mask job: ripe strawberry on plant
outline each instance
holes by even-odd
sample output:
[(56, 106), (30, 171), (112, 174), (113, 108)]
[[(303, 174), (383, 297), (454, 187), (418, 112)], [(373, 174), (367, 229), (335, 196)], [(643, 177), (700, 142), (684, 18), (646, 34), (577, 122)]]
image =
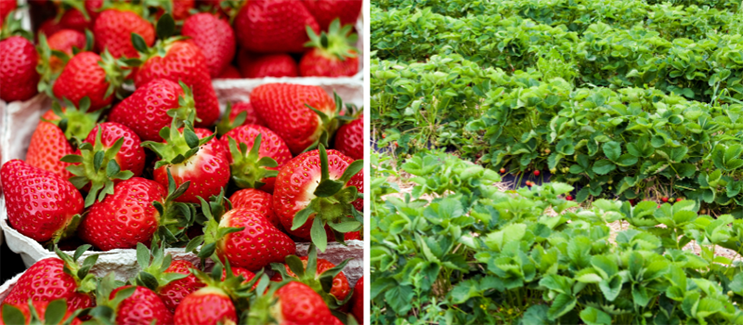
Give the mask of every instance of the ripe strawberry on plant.
[(89, 209), (78, 230), (78, 236), (85, 241), (104, 251), (119, 248), (123, 249), (136, 247), (137, 243), (148, 245), (152, 242), (172, 244), (185, 241), (185, 229), (194, 223), (193, 211), (186, 205), (174, 201), (189, 188), (189, 182), (176, 187), (171, 177), (167, 188), (154, 181), (138, 177), (133, 177), (114, 185), (113, 194), (107, 195), (104, 199), (93, 204)]
[(257, 188), (269, 192), (273, 191), (275, 179), (279, 169), (287, 162), (293, 158), (289, 149), (282, 139), (275, 133), (266, 127), (255, 125), (242, 125), (226, 133), (221, 140), (224, 146), (229, 148), (230, 154), (229, 158), (231, 174), (231, 178), (238, 188)]
[(204, 56), (198, 47), (180, 37), (169, 38), (175, 28), (173, 18), (165, 13), (158, 22), (157, 30), (158, 36), (161, 40), (156, 43), (154, 47), (149, 48), (141, 37), (136, 34), (132, 34), (132, 40), (136, 49), (141, 53), (137, 59), (126, 60), (130, 65), (140, 67), (134, 78), (135, 86), (140, 87), (155, 79), (166, 79), (176, 82), (182, 82), (192, 89), (196, 110), (196, 127), (208, 127), (213, 125), (219, 117), (220, 112), (215, 90), (212, 85)]
[(301, 76), (335, 77), (352, 76), (358, 72), (359, 64), (359, 51), (351, 45), (356, 43), (358, 37), (355, 33), (351, 33), (352, 29), (352, 25), (346, 25), (341, 28), (340, 22), (337, 18), (330, 25), (328, 32), (322, 32), (319, 36), (307, 27), (307, 31), (310, 41), (305, 44), (306, 47), (311, 47), (312, 49), (305, 53), (299, 64), (299, 71)]
[(51, 301), (33, 301), (18, 305), (2, 304), (0, 308), (0, 325), (40, 324), (57, 325), (65, 324), (70, 325), (79, 325), (83, 322), (76, 318), (82, 310), (71, 311), (67, 309), (67, 302), (63, 299), (58, 299)]
[(37, 87), (40, 77), (36, 70), (36, 66), (38, 62), (38, 55), (36, 49), (31, 41), (32, 37), (28, 32), (23, 31), (19, 19), (15, 19), (12, 15), (8, 15), (4, 23), (0, 29), (0, 99), (7, 102), (18, 101), (25, 101), (38, 94)]
[[(248, 313), (248, 324), (271, 324), (288, 325), (295, 324), (318, 325), (336, 324), (336, 319), (333, 315), (321, 296), (304, 283), (294, 281), (278, 283), (272, 282), (266, 294), (261, 294), (267, 286), (268, 281), (265, 277), (258, 282), (257, 290), (258, 295), (252, 299)], [(300, 305), (303, 308), (295, 308)]]
[(91, 255), (86, 258), (81, 266), (76, 262), (91, 245), (83, 245), (78, 248), (72, 257), (55, 248), (55, 251), (59, 258), (55, 257), (43, 259), (32, 265), (19, 279), (3, 301), (4, 304), (20, 305), (27, 304), (29, 300), (49, 302), (58, 299), (64, 299), (67, 303), (67, 310), (72, 311), (92, 307), (94, 302), (90, 293), (96, 288), (95, 276), (89, 273), (90, 268), (96, 263), (98, 255)]
[(227, 21), (219, 18), (215, 15), (210, 13), (200, 13), (189, 17), (184, 21), (181, 34), (184, 36), (191, 37), (190, 41), (194, 43), (202, 52), (205, 58), (209, 73), (212, 78), (217, 78), (229, 65), (235, 55), (235, 38), (233, 30)]
[(219, 123), (217, 125), (217, 133), (220, 137), (229, 131), (240, 126), (252, 124), (256, 125), (265, 126), (262, 120), (258, 116), (253, 107), (249, 102), (238, 102), (234, 104), (228, 101), (225, 112)]
[(193, 116), (193, 111), (189, 120), (183, 121), (177, 118), (173, 119), (172, 126), (163, 128), (160, 133), (164, 140), (163, 144), (146, 140), (142, 145), (152, 150), (159, 158), (155, 165), (154, 180), (162, 184), (167, 184), (169, 178), (168, 173), (172, 173), (175, 183), (179, 185), (190, 181), (191, 185), (176, 201), (180, 202), (199, 203), (199, 197), (208, 197), (219, 194), (229, 181), (230, 175), (230, 169), (225, 150), (219, 141), (213, 141), (214, 134), (207, 130), (202, 130), (197, 133), (191, 123)]
[(339, 126), (339, 120), (348, 119), (342, 116), (343, 105), (337, 94), (335, 103), (320, 86), (273, 83), (256, 87), (250, 95), (250, 100), (257, 113), (264, 122), (285, 141), (293, 154), (298, 154), (317, 143), (322, 143), (326, 145), (328, 141)]
[(316, 19), (322, 30), (327, 30), (333, 20), (340, 19), (340, 21), (343, 25), (356, 23), (361, 12), (362, 6), (362, 0), (308, 0), (303, 2), (308, 9)]
[(95, 37), (95, 44), (96, 48), (100, 53), (107, 49), (115, 59), (123, 57), (132, 58), (138, 58), (139, 54), (132, 43), (131, 34), (136, 34), (140, 36), (144, 44), (151, 47), (155, 41), (155, 30), (151, 23), (143, 18), (134, 11), (134, 7), (128, 7), (126, 8), (114, 8), (106, 9), (99, 13), (92, 30)]
[(111, 104), (115, 92), (119, 90), (130, 70), (122, 70), (123, 62), (115, 59), (106, 51), (101, 56), (92, 52), (81, 52), (70, 59), (54, 82), (52, 89), (54, 96), (59, 99), (67, 99), (77, 106), (83, 97), (90, 97), (90, 111), (96, 111)]
[(206, 218), (204, 229), (204, 235), (192, 239), (186, 247), (187, 252), (195, 251), (196, 247), (203, 243), (198, 255), (202, 260), (215, 254), (220, 261), (229, 261), (230, 265), (245, 268), (251, 271), (256, 271), (272, 263), (282, 262), (286, 256), (294, 254), (296, 247), (294, 241), (271, 224), (261, 211), (244, 208), (234, 208), (224, 213), (225, 207), (223, 193), (221, 193), (208, 203), (201, 198), (202, 213)]
[(319, 149), (307, 152), (296, 157), (284, 165), (277, 176), (273, 198), (274, 210), (288, 233), (303, 239), (310, 239), (323, 252), (327, 245), (327, 233), (332, 231), (337, 241), (344, 242), (344, 233), (361, 230), (363, 218), (360, 212), (362, 201), (360, 197), (363, 192), (363, 160), (354, 160), (335, 150), (326, 150), (321, 144)]
[(276, 272), (271, 281), (281, 281), (285, 279), (301, 282), (307, 285), (320, 295), (330, 309), (337, 309), (346, 304), (350, 298), (351, 289), (348, 281), (342, 270), (351, 259), (347, 259), (337, 266), (329, 261), (324, 259), (318, 259), (316, 247), (312, 243), (308, 249), (308, 256), (298, 257), (294, 255), (287, 256), (285, 260), (286, 264), (273, 264), (272, 267)]
[(98, 284), (96, 290), (96, 307), (91, 310), (89, 314), (108, 324), (173, 324), (173, 316), (158, 295), (154, 292), (146, 287), (134, 285), (130, 285), (118, 286), (115, 280), (115, 274), (111, 272), (101, 279)]
[(266, 192), (256, 189), (248, 188), (246, 189), (242, 189), (233, 193), (229, 199), (233, 208), (243, 208), (250, 209), (262, 212), (264, 216), (275, 226), (281, 231), (283, 228), (280, 221), (276, 216), (273, 210), (273, 206), (272, 195)]
[(234, 27), (239, 44), (244, 48), (252, 52), (266, 53), (287, 52), (299, 53), (304, 51), (303, 44), (308, 41), (305, 26), (318, 33), (320, 29), (315, 19), (307, 9), (302, 2), (287, 0), (257, 0), (255, 1), (248, 1), (239, 9), (234, 20)]
[(364, 303), (365, 305), (364, 296), (364, 278), (363, 276), (358, 279), (353, 289), (353, 294), (351, 298), (350, 304), (351, 308), (351, 313), (360, 325), (363, 325)]
[(340, 127), (335, 136), (334, 144), (334, 148), (353, 159), (363, 159), (363, 146), (364, 142), (363, 131), (363, 113), (361, 116), (347, 124)]
[(39, 242), (57, 241), (67, 237), (75, 228), (79, 219), (79, 215), (83, 209), (83, 201), (80, 192), (67, 180), (51, 172), (34, 167), (20, 160), (15, 159), (5, 163), (0, 170), (0, 176), (3, 186), (9, 223), (18, 232)]
[(238, 64), (242, 78), (289, 77), (295, 77), (299, 76), (298, 66), (294, 59), (289, 55), (284, 53), (274, 54), (253, 54), (245, 50), (241, 50), (238, 56)]

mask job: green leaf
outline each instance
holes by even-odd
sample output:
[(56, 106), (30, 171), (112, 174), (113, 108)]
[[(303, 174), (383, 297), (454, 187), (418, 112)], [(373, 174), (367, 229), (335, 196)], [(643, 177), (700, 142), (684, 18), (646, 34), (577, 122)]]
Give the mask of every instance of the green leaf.
[(612, 171), (616, 169), (616, 165), (612, 162), (608, 160), (600, 160), (596, 162), (595, 162), (592, 168), (592, 169), (596, 174), (601, 175), (605, 175)]
[(611, 316), (607, 314), (600, 310), (593, 307), (588, 307), (580, 312), (580, 318), (588, 325), (608, 325), (612, 324)]
[(577, 301), (576, 297), (566, 294), (559, 294), (555, 299), (552, 304), (548, 311), (547, 315), (550, 320), (555, 320), (560, 317), (564, 315), (570, 311), (574, 308)]
[(605, 143), (602, 147), (605, 154), (607, 158), (612, 161), (617, 161), (619, 158), (621, 154), (621, 144), (617, 142), (613, 141), (612, 141)]

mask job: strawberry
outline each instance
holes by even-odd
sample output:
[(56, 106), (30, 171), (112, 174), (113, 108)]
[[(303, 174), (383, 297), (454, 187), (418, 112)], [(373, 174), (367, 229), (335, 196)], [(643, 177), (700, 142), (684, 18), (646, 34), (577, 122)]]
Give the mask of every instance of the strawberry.
[(105, 122), (95, 127), (81, 144), (75, 154), (62, 157), (63, 162), (75, 164), (66, 168), (74, 177), (69, 179), (77, 188), (88, 192), (85, 201), (86, 208), (96, 201), (101, 201), (108, 194), (113, 194), (114, 184), (132, 177), (141, 175), (144, 168), (145, 151), (141, 148), (139, 137), (131, 130), (120, 124), (112, 122)]
[(220, 75), (215, 78), (218, 79), (241, 79), (242, 77), (239, 70), (235, 67), (232, 65), (227, 65)]
[[(9, 324), (7, 325), (32, 324), (60, 324), (79, 325), (83, 322), (76, 318), (78, 312), (73, 312), (67, 309), (67, 303), (62, 299), (58, 299), (53, 301), (33, 301), (29, 303), (18, 305), (3, 304), (0, 310), (0, 325)], [(54, 323), (45, 323), (44, 320), (58, 320)]]
[(115, 278), (115, 274), (112, 272), (100, 280), (96, 290), (97, 306), (89, 312), (92, 315), (97, 315), (102, 318), (110, 318), (104, 323), (127, 324), (173, 324), (173, 316), (157, 294), (144, 286), (128, 285), (116, 287)]
[(138, 242), (137, 249), (138, 263), (142, 271), (137, 276), (135, 280), (138, 285), (146, 287), (157, 293), (165, 305), (172, 314), (176, 308), (186, 296), (197, 290), (205, 285), (192, 274), (190, 270), (196, 268), (191, 262), (183, 260), (173, 260), (170, 254), (165, 255), (163, 246), (157, 246), (153, 247), (151, 255), (153, 259), (149, 259), (150, 253), (144, 244)]
[(94, 35), (96, 49), (101, 52), (108, 50), (114, 58), (126, 57), (131, 58), (138, 58), (139, 54), (132, 43), (130, 35), (134, 33), (140, 36), (146, 46), (152, 46), (155, 41), (155, 30), (151, 23), (141, 17), (136, 12), (117, 9), (107, 9), (99, 13), (92, 30)]
[(39, 28), (37, 33), (37, 37), (42, 34), (47, 36), (47, 37), (63, 29), (65, 29), (64, 28), (58, 20), (54, 18), (51, 18), (44, 21)]
[(341, 23), (344, 25), (349, 24), (355, 24), (361, 12), (362, 6), (362, 0), (308, 0), (303, 2), (308, 9), (316, 19), (322, 30), (327, 30), (333, 20), (339, 18)]
[(135, 46), (140, 53), (139, 59), (127, 61), (132, 65), (140, 67), (134, 78), (135, 86), (140, 87), (155, 79), (166, 79), (176, 82), (182, 82), (193, 90), (193, 97), (195, 102), (197, 121), (196, 126), (205, 127), (213, 125), (219, 117), (220, 112), (216, 94), (212, 85), (205, 58), (200, 49), (190, 42), (174, 38), (168, 38), (175, 29), (173, 19), (166, 13), (158, 22), (158, 36), (162, 39), (152, 48), (148, 48), (139, 35), (132, 34)]
[[(344, 305), (350, 298), (349, 294), (351, 291), (349, 283), (342, 270), (350, 259), (345, 261), (337, 266), (329, 261), (317, 258), (317, 249), (310, 244), (308, 256), (299, 257), (291, 255), (286, 258), (286, 265), (277, 264), (274, 266), (275, 274), (271, 279), (273, 281), (280, 281), (287, 279), (304, 283), (320, 294), (331, 309), (337, 309)], [(326, 279), (332, 279), (332, 285), (327, 292), (322, 283)]]
[(81, 52), (74, 56), (66, 65), (52, 86), (52, 90), (55, 96), (60, 99), (67, 99), (77, 106), (83, 97), (89, 97), (90, 101), (90, 110), (95, 111), (110, 105), (113, 99), (113, 95), (123, 83), (124, 78), (128, 75), (129, 71), (125, 71), (121, 69), (122, 61), (116, 60), (107, 52), (100, 56), (92, 52)]
[(90, 18), (87, 14), (82, 11), (75, 8), (72, 8), (65, 10), (60, 19), (59, 23), (63, 29), (69, 29), (77, 31), (83, 33), (86, 29), (90, 29), (92, 26), (92, 22)]
[(87, 257), (81, 266), (76, 262), (90, 246), (85, 244), (76, 250), (73, 257), (67, 255), (55, 248), (58, 257), (42, 259), (31, 266), (18, 280), (3, 301), (4, 304), (20, 305), (28, 303), (30, 299), (41, 302), (50, 302), (57, 299), (64, 299), (67, 303), (67, 310), (72, 311), (93, 306), (93, 299), (90, 294), (96, 287), (94, 275), (87, 273), (97, 260), (98, 255), (92, 255)]
[(247, 2), (238, 12), (234, 21), (234, 26), (239, 44), (249, 51), (262, 53), (277, 52), (292, 52), (299, 53), (304, 51), (303, 44), (308, 41), (305, 25), (317, 33), (320, 29), (315, 19), (303, 4), (290, 0), (257, 0)]
[(299, 64), (299, 71), (301, 76), (334, 77), (353, 76), (358, 72), (359, 66), (359, 51), (351, 45), (356, 42), (358, 38), (356, 34), (351, 33), (352, 25), (346, 25), (341, 28), (340, 21), (337, 19), (331, 23), (327, 33), (324, 32), (319, 36), (307, 27), (307, 32), (311, 40), (304, 45), (311, 48), (308, 52), (304, 54)]
[(363, 325), (364, 316), (364, 303), (365, 305), (364, 296), (364, 278), (362, 275), (355, 284), (353, 294), (349, 303), (351, 307), (351, 313), (360, 325)]
[(228, 102), (225, 112), (217, 127), (217, 133), (221, 136), (233, 129), (239, 126), (253, 124), (262, 126), (266, 126), (258, 116), (253, 107), (249, 102), (238, 102), (233, 105), (232, 103)]
[(0, 32), (0, 98), (6, 102), (19, 101), (25, 101), (38, 94), (37, 85), (40, 79), (40, 75), (36, 70), (36, 66), (38, 62), (38, 54), (33, 44), (29, 41), (31, 37), (26, 38), (19, 36), (10, 36), (14, 34), (25, 34), (22, 29), (19, 21), (8, 14), (6, 24)]
[[(256, 275), (252, 272), (244, 268), (236, 267), (232, 267), (231, 270), (234, 276), (239, 277), (239, 276), (243, 277), (244, 280), (243, 280), (242, 284), (247, 284), (252, 280), (254, 279)], [(225, 281), (227, 272), (225, 268), (222, 274), (221, 281)], [(252, 287), (254, 290), (257, 286), (257, 282), (256, 281)]]
[(144, 141), (163, 141), (159, 134), (163, 127), (167, 127), (173, 120), (172, 114), (184, 119), (191, 113), (195, 111), (195, 105), (190, 88), (166, 79), (156, 79), (137, 88), (133, 94), (125, 99), (111, 110), (109, 117), (109, 121), (120, 123), (130, 128)]
[(119, 248), (123, 249), (136, 247), (138, 242), (148, 245), (154, 240), (158, 242), (176, 243), (183, 240), (184, 229), (193, 224), (193, 217), (191, 213), (184, 215), (182, 211), (190, 211), (188, 207), (174, 202), (188, 187), (188, 183), (176, 188), (171, 177), (171, 182), (167, 188), (154, 181), (138, 177), (133, 177), (114, 185), (112, 194), (107, 195), (103, 200), (95, 203), (89, 208), (88, 213), (82, 221), (78, 230), (78, 236), (85, 241), (104, 251)]
[[(327, 141), (338, 127), (337, 116), (341, 115), (342, 102), (337, 98), (335, 103), (321, 87), (295, 84), (272, 84), (257, 86), (250, 95), (250, 101), (261, 119), (285, 141), (293, 154), (299, 154), (315, 143)], [(323, 114), (319, 114), (305, 105), (308, 105)]]
[(5, 18), (12, 12), (17, 8), (17, 1), (15, 0), (2, 0), (4, 1), (0, 1), (0, 26), (2, 26)]
[(263, 191), (251, 188), (247, 188), (235, 192), (230, 198), (233, 208), (244, 208), (258, 211), (263, 213), (264, 217), (270, 221), (275, 226), (279, 229), (283, 229), (279, 220), (274, 213), (272, 205), (272, 195)]
[(363, 130), (363, 114), (356, 119), (340, 127), (335, 136), (334, 144), (334, 148), (353, 159), (363, 159), (363, 147), (364, 143)]
[(242, 78), (289, 77), (295, 77), (299, 76), (298, 66), (294, 59), (289, 54), (252, 54), (241, 49), (238, 59), (238, 64)]
[[(242, 125), (226, 133), (221, 140), (224, 146), (230, 149), (231, 156), (229, 156), (231, 177), (235, 184), (240, 188), (257, 188), (269, 192), (273, 191), (275, 178), (280, 168), (287, 162), (293, 158), (289, 149), (282, 139), (275, 133), (266, 127), (255, 125)], [(247, 148), (251, 148), (249, 153)]]
[[(85, 34), (75, 30), (69, 29), (63, 29), (48, 37), (47, 42), (49, 49), (59, 51), (65, 53), (69, 57), (73, 57), (73, 48), (82, 49), (86, 49), (87, 40)], [(59, 57), (49, 55), (49, 65), (52, 71), (61, 71), (65, 63)]]
[[(300, 282), (296, 282), (292, 281), (284, 285), (281, 283), (274, 284), (266, 295), (259, 296), (252, 301), (248, 316), (252, 320), (258, 324), (269, 324), (274, 320), (279, 320), (281, 325), (299, 324), (310, 325), (322, 325), (335, 324), (335, 318), (321, 296), (308, 286)], [(278, 286), (280, 286), (279, 290), (274, 289)], [(258, 291), (260, 293), (260, 283)], [(303, 306), (298, 309), (297, 306)]]
[(64, 131), (54, 124), (49, 122), (40, 121), (33, 133), (31, 139), (25, 160), (30, 165), (53, 173), (66, 180), (73, 176), (65, 169), (69, 164), (65, 162), (61, 161), (61, 157), (75, 153), (72, 147), (65, 136)]
[[(189, 189), (176, 201), (180, 202), (199, 203), (199, 197), (208, 197), (218, 194), (229, 181), (230, 173), (226, 151), (219, 141), (212, 141), (214, 136), (209, 130), (200, 130), (198, 134), (189, 121), (181, 121), (175, 117), (171, 127), (166, 127), (159, 133), (166, 138), (164, 144), (150, 141), (143, 142), (143, 146), (151, 149), (159, 158), (155, 166), (154, 179), (162, 184), (168, 184), (168, 173), (172, 173), (176, 184), (181, 184), (190, 181)], [(185, 128), (179, 132), (179, 127), (185, 123)]]
[(327, 150), (321, 145), (319, 150), (310, 151), (297, 156), (282, 167), (276, 179), (273, 201), (274, 210), (288, 233), (303, 239), (310, 239), (324, 252), (327, 242), (327, 236), (321, 227), (328, 225), (327, 231), (331, 231), (337, 240), (343, 241), (342, 233), (360, 230), (362, 201), (359, 197), (363, 190), (362, 160), (353, 160), (335, 150)]
[(182, 36), (191, 37), (191, 41), (201, 50), (205, 58), (209, 73), (212, 78), (218, 77), (226, 68), (233, 59), (235, 54), (235, 38), (233, 30), (227, 21), (223, 20), (212, 14), (208, 13), (200, 13), (189, 17), (185, 20), (182, 29)]
[(45, 242), (65, 238), (69, 230), (74, 231), (78, 214), (82, 212), (83, 202), (80, 192), (68, 181), (53, 173), (32, 166), (20, 160), (15, 159), (5, 163), (0, 170), (9, 222), (12, 227), (22, 234), (39, 242)]

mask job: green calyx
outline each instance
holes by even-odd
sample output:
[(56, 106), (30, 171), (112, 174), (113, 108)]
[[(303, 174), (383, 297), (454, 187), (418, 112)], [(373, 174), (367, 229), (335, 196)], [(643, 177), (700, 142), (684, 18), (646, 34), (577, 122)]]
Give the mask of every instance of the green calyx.
[(128, 95), (122, 86), (125, 82), (126, 79), (132, 71), (131, 69), (127, 68), (128, 64), (125, 58), (116, 59), (106, 49), (101, 55), (101, 61), (98, 62), (99, 66), (105, 71), (106, 81), (109, 85), (103, 98), (106, 98), (115, 93), (118, 99), (123, 99)]
[(90, 273), (90, 270), (97, 261), (99, 255), (95, 254), (91, 255), (85, 258), (81, 266), (77, 262), (84, 253), (86, 251), (93, 246), (88, 244), (78, 247), (73, 256), (70, 256), (61, 251), (56, 245), (53, 249), (57, 255), (64, 263), (63, 271), (74, 278), (78, 284), (77, 292), (88, 293), (93, 292), (96, 288), (96, 279), (94, 275)]
[(127, 170), (122, 171), (115, 159), (124, 141), (123, 137), (118, 139), (111, 147), (105, 148), (101, 140), (102, 132), (102, 128), (98, 127), (94, 144), (80, 141), (79, 148), (82, 154), (78, 155), (73, 154), (62, 157), (61, 161), (73, 164), (65, 168), (74, 175), (69, 181), (77, 188), (81, 189), (90, 183), (90, 189), (85, 199), (85, 207), (88, 207), (97, 201), (102, 201), (106, 195), (114, 193), (114, 184), (113, 179), (126, 180), (132, 177), (133, 173)]
[(20, 36), (28, 40), (33, 43), (34, 38), (31, 32), (23, 29), (22, 24), (22, 20), (15, 16), (16, 11), (14, 10), (9, 13), (6, 17), (4, 17), (2, 26), (0, 26), (0, 40), (6, 39), (12, 36)]
[[(200, 140), (194, 130), (192, 122), (195, 112), (191, 111), (190, 116), (186, 121), (174, 116), (171, 127), (165, 127), (158, 133), (167, 143), (148, 141), (143, 142), (142, 146), (147, 147), (157, 154), (160, 159), (155, 166), (156, 169), (166, 165), (175, 165), (180, 164), (196, 154), (201, 146), (205, 144), (212, 139), (215, 135), (213, 134)], [(184, 131), (178, 131), (182, 126)]]
[(363, 160), (356, 160), (349, 165), (338, 180), (330, 179), (327, 153), (322, 143), (318, 148), (321, 164), (321, 180), (314, 192), (315, 196), (307, 206), (295, 215), (291, 230), (296, 230), (307, 222), (310, 216), (314, 216), (311, 228), (311, 240), (323, 253), (327, 246), (327, 240), (325, 228), (326, 223), (333, 232), (336, 240), (345, 245), (344, 233), (361, 230), (363, 222), (363, 215), (351, 204), (357, 199), (363, 197), (355, 186), (346, 186), (351, 178), (363, 169)]
[(65, 314), (67, 313), (67, 304), (65, 299), (59, 299), (51, 301), (48, 305), (47, 305), (42, 322), (42, 318), (34, 306), (32, 300), (29, 300), (28, 305), (30, 313), (30, 319), (26, 319), (21, 310), (14, 306), (9, 304), (2, 305), (2, 322), (5, 324), (26, 324), (33, 325), (54, 324), (69, 325), (83, 310), (81, 309), (74, 312), (63, 322)]
[(254, 140), (254, 144), (248, 153), (246, 143), (239, 143), (239, 150), (235, 141), (232, 137), (228, 137), (229, 141), (229, 147), (233, 160), (230, 166), (231, 172), (231, 177), (235, 184), (240, 188), (259, 188), (266, 184), (261, 181), (266, 178), (276, 177), (278, 174), (278, 170), (270, 170), (265, 167), (273, 168), (278, 166), (278, 163), (270, 157), (259, 157), (259, 150), (262, 139), (262, 134), (259, 134)]
[(140, 66), (149, 59), (156, 56), (165, 57), (169, 49), (173, 43), (187, 39), (186, 37), (180, 36), (171, 37), (175, 32), (175, 22), (170, 14), (166, 13), (161, 16), (156, 25), (156, 33), (158, 40), (153, 47), (148, 47), (144, 39), (139, 34), (133, 33), (131, 35), (131, 40), (134, 47), (140, 54), (140, 58), (128, 58), (123, 60), (128, 66), (135, 67)]
[(237, 115), (235, 119), (231, 122), (229, 118), (232, 108), (232, 102), (227, 102), (226, 110), (216, 128), (217, 133), (220, 137), (235, 128), (242, 125), (245, 121), (247, 117), (247, 112), (242, 112)]
[(358, 56), (359, 50), (352, 45), (356, 43), (358, 39), (358, 35), (351, 32), (354, 27), (350, 24), (341, 27), (340, 19), (336, 18), (331, 22), (327, 33), (323, 31), (319, 36), (308, 26), (305, 27), (310, 40), (303, 45), (307, 47), (319, 48), (324, 55), (344, 61), (348, 58), (353, 58)]
[(95, 291), (96, 299), (96, 307), (89, 310), (88, 315), (105, 324), (115, 324), (116, 312), (121, 302), (130, 297), (135, 293), (137, 286), (135, 285), (121, 290), (116, 293), (113, 298), (110, 298), (111, 293), (117, 288), (126, 285), (125, 283), (115, 280), (115, 272), (109, 272), (106, 276), (99, 279), (96, 285)]
[(195, 121), (200, 122), (201, 120), (196, 115), (196, 111), (194, 98), (192, 89), (186, 85), (186, 84), (179, 80), (179, 84), (183, 90), (184, 94), (178, 98), (179, 106), (180, 107), (168, 110), (167, 113), (170, 117), (183, 121), (187, 120), (192, 122)]
[(333, 283), (333, 278), (340, 273), (351, 259), (347, 259), (333, 268), (325, 271), (318, 276), (317, 273), (317, 248), (311, 243), (308, 249), (308, 257), (306, 269), (300, 258), (294, 255), (290, 255), (285, 258), (285, 263), (296, 276), (290, 276), (283, 264), (277, 263), (272, 263), (271, 267), (282, 276), (282, 279), (291, 279), (306, 284), (321, 296), (330, 309), (338, 309), (349, 301), (353, 293), (352, 291), (342, 301), (330, 294)]
[[(98, 110), (94, 112), (88, 112), (90, 105), (90, 100), (87, 96), (82, 98), (77, 106), (66, 98), (64, 99), (65, 107), (64, 112), (57, 101), (52, 102), (52, 110), (59, 118), (59, 120), (46, 120), (42, 118), (43, 121), (57, 125), (64, 133), (66, 138), (72, 141), (81, 141), (81, 139), (85, 139), (97, 124), (97, 122), (103, 110)], [(75, 145), (80, 145), (76, 142)]]
[(169, 169), (167, 169), (168, 183), (168, 195), (163, 202), (155, 201), (152, 203), (160, 215), (158, 222), (159, 227), (153, 237), (151, 245), (154, 247), (158, 245), (173, 247), (180, 247), (188, 241), (187, 229), (194, 224), (196, 217), (196, 210), (195, 205), (174, 201), (187, 191), (190, 185), (190, 181), (187, 181), (176, 187), (175, 182)]
[[(248, 305), (248, 300), (252, 293), (252, 287), (259, 279), (263, 273), (262, 269), (257, 273), (255, 277), (248, 282), (243, 284), (246, 279), (239, 275), (235, 276), (228, 261), (223, 262), (216, 258), (212, 258), (215, 265), (210, 273), (205, 272), (195, 269), (191, 269), (191, 272), (203, 283), (212, 288), (219, 289), (230, 297), (238, 310), (247, 309)], [(224, 280), (222, 280), (223, 270), (226, 271)]]
[(276, 320), (271, 312), (274, 305), (278, 303), (278, 298), (275, 294), (278, 289), (293, 281), (285, 277), (281, 282), (271, 282), (266, 274), (259, 277), (256, 273), (257, 285), (254, 291), (255, 295), (251, 297), (250, 303), (250, 307), (247, 318), (247, 324), (278, 324), (278, 321)]
[(355, 106), (349, 104), (344, 106), (341, 98), (334, 91), (334, 101), (336, 106), (335, 110), (331, 116), (307, 104), (304, 105), (315, 112), (321, 120), (321, 126), (322, 128), (321, 133), (317, 140), (311, 145), (306, 148), (303, 152), (305, 152), (316, 149), (321, 144), (327, 147), (329, 147), (328, 143), (335, 132), (339, 129), (341, 125), (350, 122), (354, 120)]
[(143, 243), (137, 243), (137, 261), (141, 270), (135, 278), (133, 282), (140, 286), (146, 287), (157, 292), (160, 287), (164, 286), (173, 281), (185, 278), (189, 274), (171, 273), (165, 273), (165, 271), (170, 265), (172, 261), (172, 256), (164, 253), (164, 246), (160, 245), (152, 245), (152, 253)]
[(206, 259), (211, 258), (215, 258), (216, 245), (218, 240), (231, 233), (242, 231), (244, 227), (237, 228), (231, 227), (219, 227), (219, 220), (227, 210), (232, 208), (231, 202), (224, 197), (224, 189), (222, 189), (219, 195), (211, 196), (209, 203), (199, 196), (202, 212), (201, 216), (205, 219), (199, 221), (204, 225), (203, 230), (204, 235), (194, 237), (186, 246), (185, 251), (195, 253), (201, 260), (203, 266)]

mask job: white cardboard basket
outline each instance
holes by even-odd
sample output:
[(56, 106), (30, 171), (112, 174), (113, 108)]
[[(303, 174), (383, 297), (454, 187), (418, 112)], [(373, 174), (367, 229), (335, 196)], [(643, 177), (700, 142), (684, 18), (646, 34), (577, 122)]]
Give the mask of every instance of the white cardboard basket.
[[(51, 108), (51, 99), (42, 93), (27, 101), (6, 103), (0, 100), (0, 162), (4, 163), (13, 159), (24, 159), (34, 130), (42, 114)], [(363, 82), (359, 79), (353, 78), (275, 78), (228, 80), (218, 80), (213, 82), (220, 104), (220, 108), (223, 113), (227, 102), (248, 101), (250, 92), (259, 85), (278, 82), (321, 86), (328, 94), (337, 93), (345, 103), (351, 103), (360, 108), (363, 104)], [(5, 234), (5, 240), (12, 251), (20, 255), (27, 267), (44, 258), (56, 256), (53, 252), (47, 250), (34, 240), (23, 235), (11, 228), (7, 220), (4, 196), (0, 195), (0, 227)], [(92, 271), (98, 276), (102, 276), (112, 271), (116, 273), (118, 279), (123, 281), (134, 276), (138, 271), (136, 260), (136, 253), (134, 249), (117, 249), (105, 252), (96, 252), (88, 251), (83, 255), (99, 254), (99, 259)], [(352, 258), (343, 271), (353, 285), (363, 274), (363, 241), (352, 240), (347, 242), (348, 246), (344, 246), (337, 243), (330, 243), (324, 253), (319, 253), (318, 256), (336, 264), (348, 258)], [(185, 253), (183, 248), (172, 248), (165, 251), (173, 255), (174, 259), (185, 259), (196, 263), (199, 259), (193, 254)], [(308, 243), (297, 243), (297, 255), (306, 255)], [(0, 298), (3, 292), (0, 286)], [(74, 252), (67, 252), (70, 256)]]

